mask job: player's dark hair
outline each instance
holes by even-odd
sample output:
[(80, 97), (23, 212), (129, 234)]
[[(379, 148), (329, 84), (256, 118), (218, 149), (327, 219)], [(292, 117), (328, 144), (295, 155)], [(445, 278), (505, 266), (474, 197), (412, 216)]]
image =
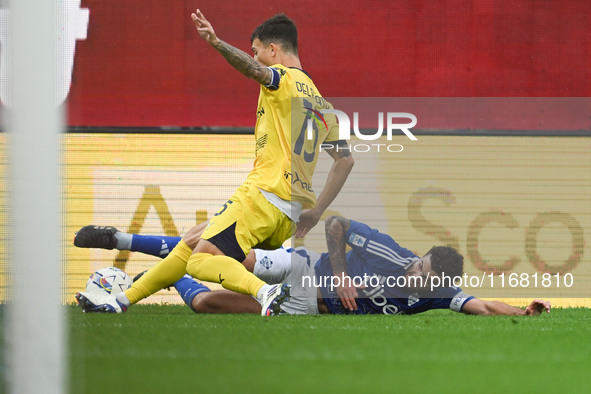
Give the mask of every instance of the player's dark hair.
[(277, 14), (267, 20), (255, 29), (251, 36), (251, 44), (255, 39), (259, 39), (263, 44), (267, 45), (271, 43), (275, 43), (281, 46), (284, 51), (289, 52), (298, 56), (298, 45), (297, 41), (298, 37), (297, 29), (294, 22), (284, 14), (281, 14)]
[(457, 276), (462, 276), (463, 272), (463, 256), (460, 254), (453, 248), (449, 246), (435, 246), (426, 254), (431, 254), (431, 268), (440, 275), (443, 274), (447, 277), (453, 278)]

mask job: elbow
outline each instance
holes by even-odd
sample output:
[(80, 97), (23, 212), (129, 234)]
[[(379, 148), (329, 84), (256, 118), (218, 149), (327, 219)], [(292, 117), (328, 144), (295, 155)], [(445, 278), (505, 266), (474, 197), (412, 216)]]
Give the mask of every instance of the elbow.
[(338, 217), (339, 216), (327, 216), (325, 220), (325, 227), (327, 230), (333, 226), (334, 226)]
[(349, 219), (347, 219), (341, 216), (330, 216), (325, 219), (325, 229), (327, 236), (328, 240), (329, 234), (336, 238), (340, 238), (344, 237), (345, 232), (347, 231), (350, 225)]
[(353, 168), (355, 163), (353, 158), (350, 154), (349, 156), (345, 156), (341, 157), (335, 162), (334, 166), (334, 170), (335, 170), (337, 174), (342, 174), (340, 175), (346, 177), (349, 175)]
[(330, 216), (325, 219), (325, 230), (327, 234), (342, 233), (343, 231), (343, 226), (341, 222), (344, 218), (340, 216)]
[(353, 156), (349, 155), (350, 156), (343, 157), (343, 164), (346, 169), (350, 172), (354, 166), (355, 162), (353, 158)]

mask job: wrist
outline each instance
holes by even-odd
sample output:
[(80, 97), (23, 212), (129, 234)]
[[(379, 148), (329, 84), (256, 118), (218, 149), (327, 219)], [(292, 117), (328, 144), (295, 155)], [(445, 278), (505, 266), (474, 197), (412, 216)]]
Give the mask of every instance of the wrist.
[(316, 207), (313, 208), (309, 210), (311, 211), (313, 217), (319, 218), (321, 217), (324, 211), (324, 210), (319, 209)]

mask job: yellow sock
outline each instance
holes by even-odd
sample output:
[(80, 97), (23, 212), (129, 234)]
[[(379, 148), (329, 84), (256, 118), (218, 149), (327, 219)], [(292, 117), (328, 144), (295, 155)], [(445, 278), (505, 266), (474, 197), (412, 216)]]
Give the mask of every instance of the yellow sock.
[(181, 278), (186, 272), (187, 261), (193, 252), (182, 239), (168, 256), (150, 269), (137, 281), (129, 289), (124, 292), (129, 301), (133, 304), (166, 287), (169, 286)]
[(226, 289), (245, 294), (249, 294), (256, 297), (258, 291), (265, 283), (247, 270), (240, 262), (230, 257), (223, 255), (213, 255), (205, 253), (195, 253), (189, 259), (186, 269), (189, 274), (195, 278), (202, 280), (219, 283)]

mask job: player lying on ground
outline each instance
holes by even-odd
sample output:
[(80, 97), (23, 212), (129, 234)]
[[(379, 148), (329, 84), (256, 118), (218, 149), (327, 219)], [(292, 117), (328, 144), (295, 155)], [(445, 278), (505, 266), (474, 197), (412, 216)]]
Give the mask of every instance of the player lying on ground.
[[(485, 301), (465, 294), (460, 288), (452, 286), (432, 288), (429, 278), (447, 276), (461, 276), (463, 271), (463, 257), (450, 247), (434, 247), (424, 256), (420, 258), (407, 249), (401, 247), (389, 236), (358, 222), (340, 217), (329, 217), (326, 222), (326, 230), (329, 253), (318, 254), (306, 248), (267, 250), (253, 249), (244, 261), (245, 268), (268, 283), (288, 283), (292, 285), (291, 299), (282, 304), (283, 311), (292, 314), (412, 314), (434, 309), (450, 309), (468, 314), (491, 315), (538, 315), (544, 310), (550, 313), (550, 302), (534, 299), (526, 309), (517, 308), (498, 301)], [(176, 237), (148, 236), (123, 233), (112, 227), (85, 226), (77, 234), (73, 243), (79, 247), (86, 247), (137, 251), (163, 258), (180, 238)], [(254, 298), (227, 290), (213, 291), (186, 275), (174, 284), (185, 303), (198, 313), (260, 313), (261, 306)], [(347, 284), (347, 278), (366, 278), (364, 286), (331, 286), (337, 282)], [(198, 241), (201, 231), (193, 229), (185, 238), (189, 243)], [(402, 287), (390, 286), (397, 281), (406, 285)], [(353, 249), (345, 254), (345, 244)], [(327, 278), (328, 284), (321, 286), (323, 278)], [(195, 228), (203, 230), (205, 223)]]
[[(293, 21), (283, 14), (275, 15), (261, 24), (251, 35), (250, 46), (253, 52), (253, 57), (220, 39), (202, 12), (198, 10), (190, 15), (199, 36), (221, 55), (233, 68), (259, 84), (259, 98), (254, 132), (255, 152), (253, 167), (245, 181), (219, 210), (196, 244), (190, 246), (184, 241), (179, 242), (172, 252), (125, 292), (115, 295), (102, 295), (79, 292), (76, 297), (80, 306), (86, 311), (122, 313), (133, 304), (181, 278), (186, 273), (201, 280), (219, 283), (225, 288), (257, 297), (264, 306), (261, 312), (263, 315), (279, 313), (281, 303), (289, 297), (289, 286), (269, 285), (246, 270), (241, 263), (253, 247), (272, 249), (279, 247), (294, 234), (301, 238), (316, 224), (324, 211), (339, 193), (354, 163), (346, 142), (339, 140), (339, 128), (334, 114), (327, 114), (321, 128), (312, 119), (318, 111), (333, 108), (322, 96), (309, 75), (303, 71), (298, 52), (297, 30)], [(319, 154), (319, 147), (324, 141), (335, 147), (325, 151), (334, 159), (324, 188), (317, 199), (313, 191), (312, 179)], [(204, 60), (213, 52), (202, 52)], [(292, 111), (292, 100), (300, 104)], [(314, 138), (303, 138), (312, 132)]]

